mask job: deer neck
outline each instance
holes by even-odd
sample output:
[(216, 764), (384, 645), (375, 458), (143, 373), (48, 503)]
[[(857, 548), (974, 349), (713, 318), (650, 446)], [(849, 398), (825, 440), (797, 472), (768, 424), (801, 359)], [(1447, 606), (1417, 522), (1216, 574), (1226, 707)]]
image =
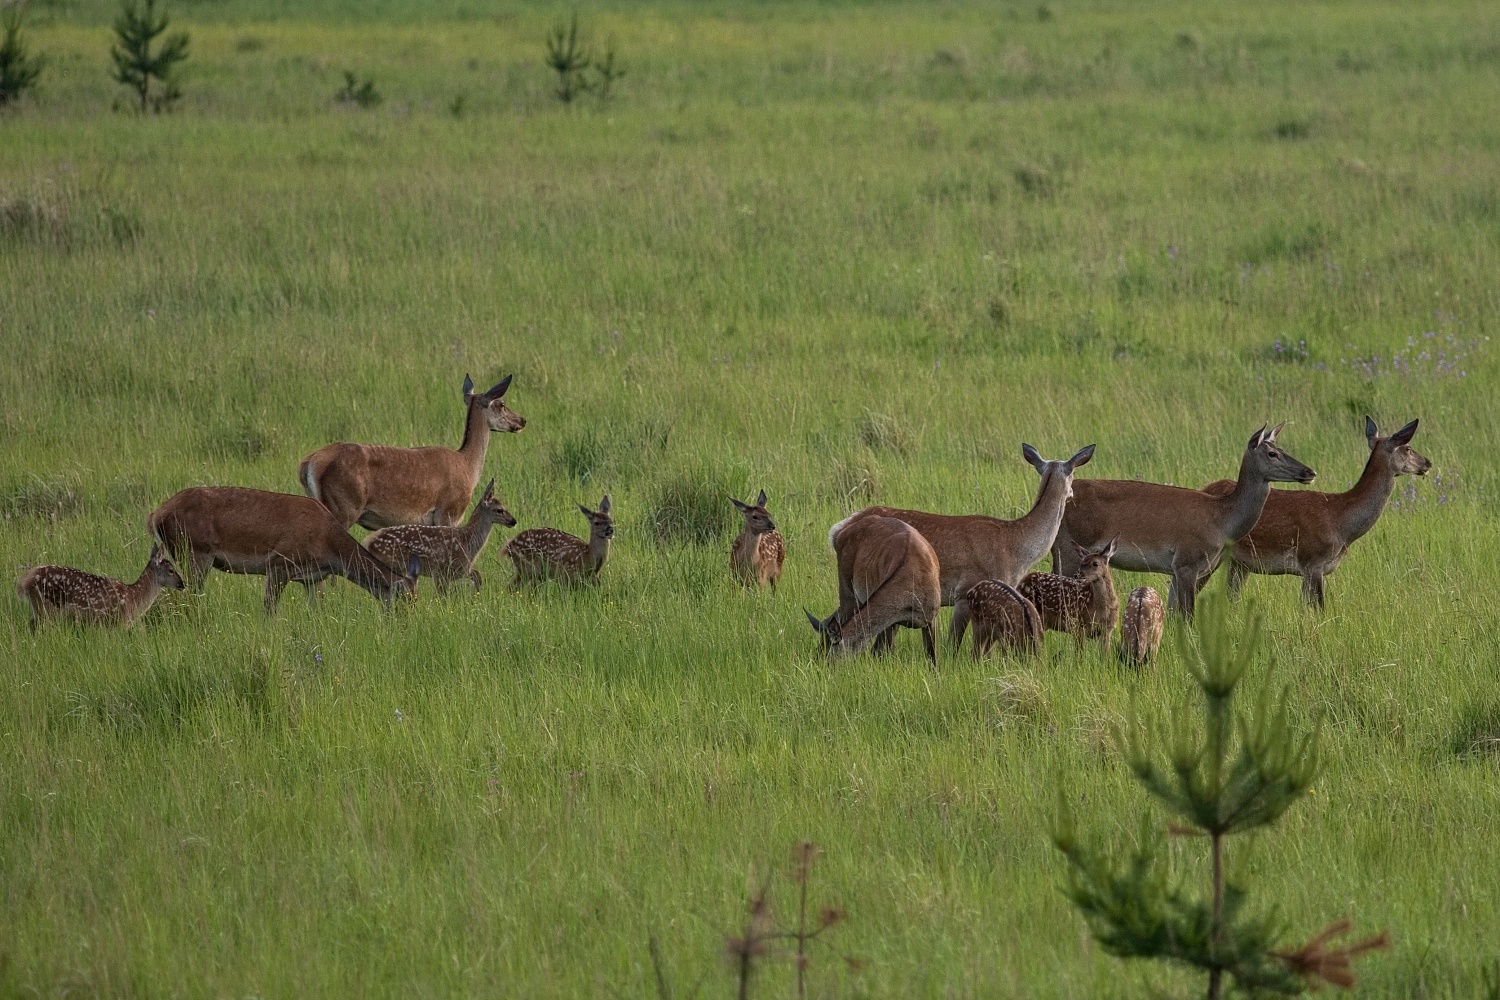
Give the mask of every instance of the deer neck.
[(610, 539), (598, 534), (591, 534), (586, 557), (587, 568), (591, 571), (597, 571), (606, 561), (610, 545)]
[(1053, 545), (1061, 523), (1067, 500), (1067, 476), (1049, 472), (1040, 485), (1033, 508), (1015, 522), (1020, 532), (1018, 542), (1018, 565), (1029, 566), (1037, 562)]
[(149, 566), (138, 579), (125, 587), (125, 604), (127, 612), (133, 612), (137, 609), (151, 605), (163, 587)]
[(485, 407), (472, 400), (468, 407), (463, 439), (457, 452), (467, 461), (471, 474), (470, 481), (477, 481), (483, 470), (490, 434), (485, 414)]
[(476, 510), (463, 526), (461, 540), (467, 560), (471, 563), (476, 559), (487, 543), (488, 537), (496, 521), (493, 516), (481, 510)]
[(1235, 488), (1221, 499), (1227, 514), (1221, 525), (1226, 540), (1237, 540), (1250, 533), (1259, 518), (1270, 491), (1269, 480), (1254, 470), (1248, 453), (1242, 461)]
[(1370, 457), (1358, 481), (1347, 491), (1338, 495), (1344, 507), (1339, 523), (1346, 542), (1359, 538), (1370, 530), (1378, 520), (1394, 488), (1396, 476), (1390, 461), (1377, 448), (1372, 450)]

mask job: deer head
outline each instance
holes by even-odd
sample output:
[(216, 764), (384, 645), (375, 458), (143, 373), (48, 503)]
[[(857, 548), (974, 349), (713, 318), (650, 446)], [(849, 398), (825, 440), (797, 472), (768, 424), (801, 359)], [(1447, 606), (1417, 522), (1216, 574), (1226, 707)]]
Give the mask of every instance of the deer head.
[(754, 504), (746, 504), (730, 496), (731, 503), (743, 514), (746, 529), (757, 535), (777, 529), (766, 507), (767, 497), (765, 491), (761, 490)]
[(605, 539), (612, 539), (614, 532), (614, 528), (610, 514), (611, 506), (610, 496), (605, 494), (597, 511), (590, 509), (583, 504), (578, 505), (580, 512), (589, 520), (591, 527), (591, 537)]
[(818, 618), (804, 608), (804, 612), (811, 626), (820, 637), (822, 650), (831, 655), (835, 655), (843, 648), (842, 632), (836, 614), (825, 620)]
[(1379, 452), (1385, 457), (1395, 475), (1425, 475), (1432, 467), (1431, 461), (1410, 447), (1410, 442), (1417, 429), (1419, 421), (1415, 419), (1386, 438), (1379, 438), (1376, 423), (1366, 415), (1366, 431), (1367, 441), (1372, 452)]
[(517, 522), (513, 516), (499, 501), (494, 494), (495, 480), (492, 478), (487, 485), (476, 509), (476, 513), (481, 513), (494, 522), (507, 527), (514, 527)]
[(466, 406), (472, 407), (478, 406), (483, 409), (487, 425), (490, 431), (512, 433), (521, 431), (526, 425), (526, 419), (505, 406), (503, 398), (514, 376), (509, 375), (483, 393), (475, 394), (472, 379), (466, 374), (463, 387), (463, 394)]
[(1284, 422), (1269, 430), (1264, 426), (1253, 434), (1247, 445), (1245, 460), (1267, 482), (1293, 482), (1308, 484), (1313, 482), (1316, 475), (1314, 471), (1289, 454), (1276, 447), (1275, 442), (1280, 431), (1284, 426)]
[(1084, 583), (1105, 578), (1108, 573), (1110, 560), (1117, 550), (1117, 538), (1112, 540), (1101, 549), (1091, 550), (1075, 542), (1072, 544), (1080, 558), (1079, 566), (1074, 577)]
[(1045, 486), (1050, 476), (1059, 475), (1064, 476), (1065, 499), (1071, 499), (1073, 493), (1071, 484), (1074, 471), (1079, 467), (1088, 463), (1094, 453), (1096, 446), (1092, 444), (1081, 449), (1066, 461), (1050, 461), (1043, 458), (1032, 445), (1022, 443), (1023, 456), (1039, 473)]
[(153, 576), (158, 586), (164, 589), (170, 589), (181, 590), (185, 588), (184, 581), (174, 565), (163, 552), (159, 544), (154, 544), (150, 552), (147, 569)]

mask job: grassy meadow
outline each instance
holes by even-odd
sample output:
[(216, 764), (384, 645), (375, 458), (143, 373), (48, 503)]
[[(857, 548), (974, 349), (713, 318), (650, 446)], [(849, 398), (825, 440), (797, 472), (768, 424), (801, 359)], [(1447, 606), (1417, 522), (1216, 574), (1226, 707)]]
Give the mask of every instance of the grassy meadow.
[[(147, 558), (146, 513), (180, 487), (224, 483), (295, 492), (299, 458), (331, 440), (458, 445), (465, 372), (484, 386), (514, 371), (508, 401), (530, 426), (491, 441), (487, 469), (520, 525), (587, 529), (574, 504), (613, 494), (619, 529), (598, 589), (510, 594), (500, 528), (480, 562), (485, 588), (387, 613), (348, 584), (310, 610), (291, 587), (277, 617), (262, 615), (259, 579), (213, 575), (203, 596), (168, 600), (132, 631), (30, 630), (18, 597), (0, 604), (0, 996), (657, 996), (647, 940), (655, 935), (675, 996), (729, 994), (724, 938), (742, 925), (747, 888), (769, 876), (782, 919), (796, 904), (785, 876), (799, 839), (823, 846), (812, 897), (848, 910), (810, 968), (814, 996), (1128, 998), (1192, 983), (1103, 955), (1059, 889), (1062, 865), (1046, 834), (1061, 782), (1093, 835), (1129, 839), (1145, 804), (1108, 737), (1132, 700), (1159, 715), (1189, 692), (1170, 629), (1161, 661), (1140, 674), (1053, 635), (1040, 662), (944, 655), (934, 675), (910, 632), (893, 656), (826, 663), (802, 614), (837, 602), (827, 526), (867, 502), (1016, 517), (1038, 486), (1020, 443), (1055, 459), (1097, 442), (1085, 474), (1199, 485), (1234, 473), (1247, 436), (1268, 419), (1326, 489), (1345, 489), (1364, 466), (1363, 414), (1387, 431), (1420, 416), (1414, 447), (1434, 461), (1329, 580), (1326, 612), (1302, 610), (1295, 579), (1253, 577), (1245, 601), (1268, 619), (1261, 670), (1289, 688), (1301, 726), (1323, 719), (1325, 775), (1276, 828), (1230, 846), (1230, 873), (1281, 910), (1292, 943), (1341, 916), (1394, 935), (1394, 948), (1361, 963), (1361, 997), (1476, 997), (1500, 951), (1500, 598), (1496, 380), (1500, 373), (1500, 7), (1477, 2), (1224, 5), (1140, 2), (588, 6), (580, 16), (597, 41), (613, 37), (628, 71), (611, 100), (555, 101), (540, 39), (563, 9), (514, 3), (176, 3), (193, 43), (179, 109), (153, 119), (111, 109), (125, 92), (106, 77), (109, 3), (35, 4), (29, 38), (50, 61), (38, 94), (0, 120), (0, 566), (59, 562), (133, 579)], [(789, 548), (778, 593), (742, 592), (726, 573), (737, 497), (764, 487)], [(336, 102), (345, 69), (373, 80), (385, 100), (371, 109)], [(755, 995), (792, 996), (790, 963), (766, 964)], [(1172, 844), (1190, 879), (1204, 875), (1201, 843)]]

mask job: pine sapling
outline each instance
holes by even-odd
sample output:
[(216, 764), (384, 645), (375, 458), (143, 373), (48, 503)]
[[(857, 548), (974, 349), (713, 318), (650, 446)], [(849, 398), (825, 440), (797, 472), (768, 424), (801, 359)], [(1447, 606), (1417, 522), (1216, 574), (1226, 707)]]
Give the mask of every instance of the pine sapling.
[(602, 56), (594, 61), (594, 69), (597, 80), (595, 87), (600, 101), (607, 101), (612, 97), (614, 84), (624, 77), (627, 72), (622, 62), (618, 60), (614, 42), (612, 38), (607, 45)]
[(1389, 944), (1384, 932), (1347, 947), (1328, 946), (1350, 928), (1346, 920), (1329, 926), (1296, 951), (1277, 946), (1286, 929), (1272, 907), (1256, 914), (1248, 905), (1248, 888), (1226, 880), (1225, 838), (1275, 823), (1310, 787), (1319, 772), (1318, 730), (1300, 734), (1292, 723), (1287, 692), (1273, 699), (1269, 685), (1263, 686), (1251, 712), (1236, 711), (1234, 697), (1255, 655), (1260, 623), (1254, 618), (1242, 636), (1231, 634), (1223, 601), (1216, 596), (1200, 605), (1198, 639), (1179, 632), (1182, 655), (1203, 698), (1201, 734), (1186, 709), (1176, 714), (1162, 762), (1152, 726), (1140, 722), (1133, 709), (1126, 733), (1116, 735), (1127, 765), (1146, 791), (1176, 817), (1169, 833), (1207, 839), (1212, 875), (1205, 899), (1170, 878), (1157, 831), (1145, 816), (1135, 850), (1123, 860), (1079, 840), (1066, 796), (1060, 792), (1060, 810), (1051, 835), (1070, 865), (1065, 892), (1085, 917), (1096, 940), (1107, 952), (1122, 958), (1147, 958), (1179, 963), (1207, 974), (1207, 1000), (1220, 1000), (1228, 986), (1250, 994), (1290, 996), (1321, 984), (1352, 985), (1351, 960)]
[(589, 88), (585, 74), (592, 61), (591, 54), (581, 37), (576, 12), (568, 22), (556, 24), (546, 39), (546, 63), (558, 76), (556, 95), (564, 104), (570, 104), (576, 96)]
[(22, 33), (24, 17), (24, 7), (18, 3), (5, 6), (0, 12), (0, 108), (18, 100), (29, 89), (33, 88), (44, 66), (43, 60), (30, 54), (28, 43)]
[(176, 74), (179, 64), (188, 57), (189, 35), (185, 32), (176, 32), (162, 38), (160, 46), (153, 52), (152, 48), (158, 38), (166, 32), (170, 20), (164, 10), (158, 15), (155, 0), (145, 0), (144, 7), (139, 7), (134, 0), (123, 0), (121, 11), (113, 26), (117, 40), (111, 49), (111, 78), (137, 92), (141, 113), (166, 111), (182, 96)]

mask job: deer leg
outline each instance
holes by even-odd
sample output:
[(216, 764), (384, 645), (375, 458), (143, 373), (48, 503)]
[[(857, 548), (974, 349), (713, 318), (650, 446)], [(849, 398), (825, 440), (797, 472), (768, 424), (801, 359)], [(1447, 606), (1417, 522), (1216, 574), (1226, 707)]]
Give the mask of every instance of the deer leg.
[[(953, 606), (953, 612), (950, 624), (949, 641), (950, 648), (956, 651), (960, 648), (971, 619), (972, 613), (967, 597), (959, 596)], [(959, 593), (963, 594), (967, 592), (967, 588), (961, 583)]]
[(1231, 559), (1227, 571), (1228, 575), (1227, 582), (1229, 596), (1237, 599), (1249, 573), (1248, 567), (1244, 564)]
[(193, 593), (200, 596), (203, 592), (207, 574), (213, 567), (213, 561), (211, 556), (193, 553), (187, 559), (188, 577), (187, 583)]
[(274, 614), (281, 592), (289, 581), (289, 577), (285, 569), (273, 566), (267, 569), (265, 586), (263, 598), (264, 607), (267, 614)]
[(1321, 610), (1324, 606), (1324, 574), (1319, 570), (1305, 570), (1303, 574), (1302, 596), (1305, 603)]
[(937, 664), (936, 641), (936, 625), (934, 619), (921, 627), (925, 650), (931, 664), (936, 670)]
[(880, 632), (877, 636), (872, 647), (872, 653), (876, 655), (884, 655), (890, 652), (894, 643), (896, 626), (893, 625)]
[(471, 568), (468, 574), (468, 578), (472, 583), (476, 593), (481, 589), (483, 581), (481, 575), (477, 569)]
[(1195, 600), (1198, 588), (1198, 573), (1195, 567), (1177, 566), (1174, 571), (1169, 593), (1169, 609), (1178, 612), (1187, 618), (1191, 618), (1194, 612)]

